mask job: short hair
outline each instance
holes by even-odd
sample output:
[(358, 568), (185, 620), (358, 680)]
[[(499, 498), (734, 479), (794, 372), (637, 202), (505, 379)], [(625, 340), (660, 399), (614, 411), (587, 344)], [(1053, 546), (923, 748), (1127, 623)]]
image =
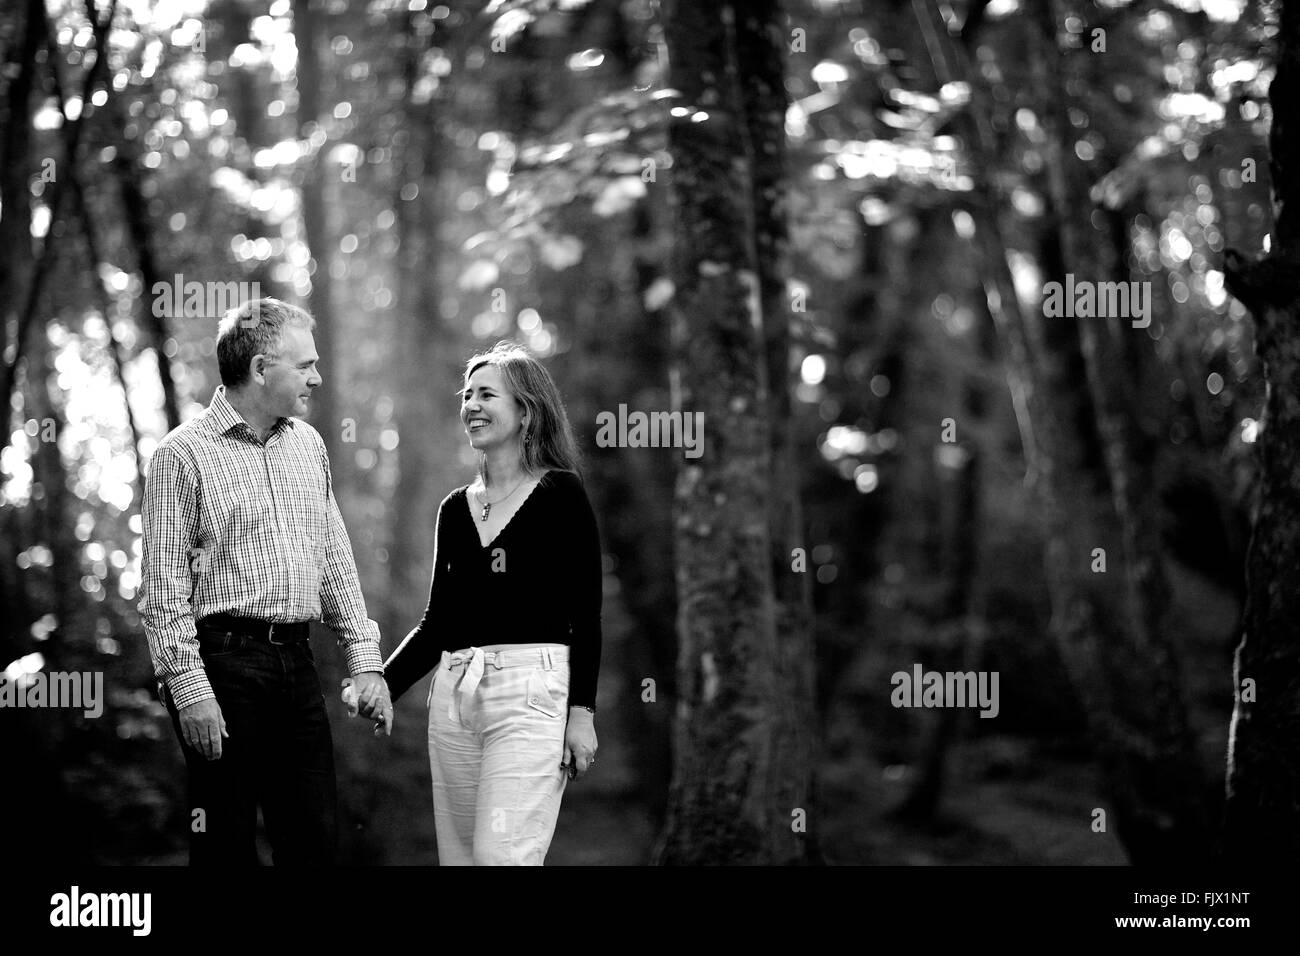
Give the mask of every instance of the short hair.
[(528, 417), (522, 449), (522, 461), (526, 470), (533, 473), (547, 469), (570, 472), (581, 477), (580, 456), (568, 417), (557, 387), (548, 370), (520, 344), (503, 340), (486, 352), (476, 354), (468, 360), (464, 377), (466, 383), (478, 368), (488, 364), (499, 369), (507, 387)]
[(219, 322), (216, 346), (221, 381), (228, 388), (236, 388), (246, 383), (250, 377), (249, 366), (254, 355), (262, 354), (268, 357), (277, 357), (283, 344), (283, 333), (286, 326), (302, 327), (311, 330), (315, 328), (315, 320), (306, 310), (273, 298), (261, 298), (247, 301), (227, 312)]

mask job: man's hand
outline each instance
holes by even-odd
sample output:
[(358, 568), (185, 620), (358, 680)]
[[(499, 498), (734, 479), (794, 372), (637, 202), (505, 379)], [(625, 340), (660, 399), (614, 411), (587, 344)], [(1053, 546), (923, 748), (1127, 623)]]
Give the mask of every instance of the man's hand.
[(391, 736), (394, 720), (394, 710), (386, 683), (380, 672), (365, 672), (353, 677), (357, 708), (360, 714), (376, 722), (375, 734), (379, 735), (381, 726), (388, 736)]
[(222, 755), (222, 747), (221, 738), (229, 736), (221, 709), (215, 698), (207, 698), (183, 708), (179, 713), (179, 717), (182, 734), (187, 744), (204, 755), (209, 761), (219, 759)]
[(584, 777), (594, 763), (598, 744), (594, 726), (594, 717), (591, 712), (581, 707), (570, 707), (566, 728), (564, 746), (562, 753), (566, 760), (560, 766), (568, 772), (571, 779)]

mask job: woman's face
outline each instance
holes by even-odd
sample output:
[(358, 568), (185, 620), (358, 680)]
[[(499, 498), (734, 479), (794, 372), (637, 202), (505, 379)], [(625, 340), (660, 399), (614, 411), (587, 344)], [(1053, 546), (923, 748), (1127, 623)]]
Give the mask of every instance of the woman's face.
[(498, 368), (488, 363), (476, 369), (467, 381), (462, 393), (461, 418), (471, 445), (475, 450), (484, 451), (506, 444), (517, 444), (521, 441), (520, 433), (523, 421), (523, 411), (513, 394), (508, 389)]

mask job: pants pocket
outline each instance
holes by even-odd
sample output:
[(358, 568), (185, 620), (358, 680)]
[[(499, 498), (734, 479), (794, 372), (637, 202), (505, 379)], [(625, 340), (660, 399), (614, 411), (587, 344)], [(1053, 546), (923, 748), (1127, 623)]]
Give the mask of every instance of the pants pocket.
[(200, 647), (200, 657), (205, 660), (224, 657), (238, 653), (248, 646), (250, 639), (245, 635), (239, 633), (209, 630), (198, 628), (196, 632)]
[(529, 675), (527, 686), (527, 706), (551, 718), (558, 718), (561, 713), (561, 708), (548, 688), (542, 672), (539, 668), (534, 668)]

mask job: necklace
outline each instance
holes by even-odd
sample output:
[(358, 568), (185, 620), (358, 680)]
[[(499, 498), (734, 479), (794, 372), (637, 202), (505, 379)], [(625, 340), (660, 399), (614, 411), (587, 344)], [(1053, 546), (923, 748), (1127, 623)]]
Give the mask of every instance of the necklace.
[(480, 521), (485, 523), (488, 519), (492, 505), (502, 503), (513, 495), (527, 480), (527, 476), (519, 481), (513, 489), (508, 494), (494, 502), (489, 501), (486, 496), (486, 485), (482, 495), (476, 495), (482, 504), (482, 509)]

